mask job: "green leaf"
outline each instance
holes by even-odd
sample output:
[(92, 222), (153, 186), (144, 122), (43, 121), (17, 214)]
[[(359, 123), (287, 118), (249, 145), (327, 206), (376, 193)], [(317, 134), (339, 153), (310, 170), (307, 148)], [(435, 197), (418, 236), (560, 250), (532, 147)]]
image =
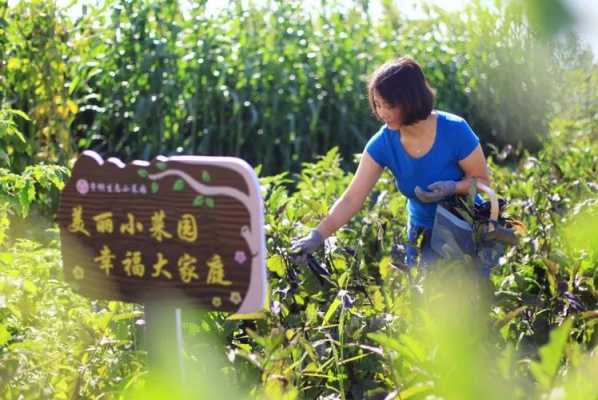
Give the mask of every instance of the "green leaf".
[(204, 202), (204, 197), (201, 195), (199, 195), (195, 197), (192, 204), (195, 207), (199, 207), (203, 206)]
[(380, 290), (376, 287), (374, 290), (372, 301), (373, 303), (374, 309), (379, 312), (384, 311), (385, 307), (384, 299)]
[(317, 321), (318, 314), (317, 313), (318, 309), (316, 304), (312, 302), (310, 302), (307, 306), (305, 312), (307, 320), (308, 321), (306, 321), (308, 325)]
[(210, 208), (214, 208), (215, 206), (214, 200), (211, 198), (207, 198), (206, 201), (206, 205)]
[(21, 132), (15, 129), (11, 131), (22, 143), (26, 143), (26, 139), (25, 138)]
[(429, 392), (432, 392), (435, 387), (434, 382), (430, 380), (431, 381), (420, 382), (416, 383), (411, 386), (406, 387), (400, 390), (400, 399), (409, 399), (417, 396), (417, 398), (423, 398), (422, 395)]
[(391, 258), (387, 256), (382, 259), (379, 265), (379, 271), (382, 278), (384, 280), (388, 279), (390, 273), (391, 267)]
[(34, 182), (30, 180), (23, 181), (23, 186), (19, 190), (18, 198), (21, 209), (23, 216), (27, 216), (31, 205), (34, 200), (35, 200), (36, 194)]
[(1, 253), (0, 254), (0, 263), (2, 263), (6, 265), (7, 266), (11, 264), (12, 264), (14, 257), (11, 253), (7, 252), (3, 252)]
[(399, 196), (394, 195), (391, 199), (388, 204), (388, 206), (392, 215), (395, 219), (404, 208), (404, 200)]
[(334, 255), (332, 258), (332, 263), (337, 271), (345, 271), (347, 268), (347, 262), (344, 256), (340, 255)]
[(565, 347), (572, 325), (572, 318), (565, 321), (560, 327), (553, 329), (550, 333), (550, 339), (548, 343), (541, 347), (539, 351), (542, 362), (532, 361), (530, 368), (534, 376), (544, 388), (550, 388), (558, 370), (564, 351)]
[(508, 323), (506, 324), (500, 328), (500, 331), (499, 331), (501, 335), (504, 340), (507, 340), (509, 334), (510, 326)]
[(3, 346), (11, 339), (11, 335), (3, 324), (0, 324), (0, 347)]
[(337, 296), (332, 303), (330, 305), (325, 315), (324, 316), (321, 326), (325, 326), (329, 321), (332, 317), (337, 309), (341, 303), (341, 300)]
[(412, 336), (407, 335), (403, 334), (399, 339), (400, 343), (404, 346), (410, 357), (412, 357), (413, 361), (419, 364), (425, 362), (427, 354), (426, 353), (426, 349), (423, 344)]
[(294, 301), (299, 305), (303, 305), (305, 304), (305, 300), (304, 297), (299, 294), (295, 294), (293, 297)]
[(394, 350), (400, 353), (404, 352), (403, 351), (403, 347), (398, 340), (389, 337), (384, 334), (378, 333), (368, 333), (367, 335), (369, 338), (383, 346), (387, 350)]
[(151, 192), (153, 193), (157, 193), (159, 188), (159, 186), (157, 182), (152, 182), (151, 187)]
[(27, 114), (20, 110), (14, 109), (13, 109), (9, 112), (20, 117), (28, 121), (30, 121), (30, 119)]
[(383, 346), (387, 350), (393, 350), (409, 361), (414, 364), (419, 364), (424, 363), (427, 358), (426, 348), (423, 343), (408, 335), (401, 335), (399, 340), (393, 338), (381, 333), (368, 333), (368, 337)]
[(148, 175), (148, 174), (147, 170), (143, 169), (139, 169), (137, 172), (139, 176), (144, 177), (142, 178), (146, 178)]
[(280, 277), (283, 277), (286, 272), (286, 266), (283, 258), (281, 255), (275, 254), (267, 259), (267, 268), (271, 271), (275, 273)]
[(181, 191), (183, 190), (185, 186), (185, 182), (181, 179), (177, 179), (174, 184), (173, 186), (173, 190), (176, 191)]
[(588, 253), (586, 260), (590, 260), (594, 255), (598, 254), (598, 203), (589, 204), (583, 202), (576, 206), (582, 210), (568, 221), (564, 229), (564, 237), (568, 244), (571, 248), (578, 251), (582, 250)]
[(31, 281), (29, 280), (24, 280), (23, 285), (23, 289), (27, 292), (31, 294), (36, 294), (38, 290), (37, 286)]
[(163, 162), (159, 162), (156, 164), (156, 168), (162, 171), (165, 171), (163, 170), (167, 169), (167, 164)]
[(205, 182), (210, 182), (211, 178), (209, 173), (208, 172), (204, 170), (202, 173), (202, 180)]

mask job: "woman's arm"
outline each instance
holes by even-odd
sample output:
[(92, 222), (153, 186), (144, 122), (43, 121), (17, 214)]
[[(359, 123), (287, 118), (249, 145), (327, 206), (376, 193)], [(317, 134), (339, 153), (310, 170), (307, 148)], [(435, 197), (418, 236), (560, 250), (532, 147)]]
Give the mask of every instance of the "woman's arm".
[(317, 228), (321, 235), (324, 239), (331, 235), (350, 220), (359, 210), (362, 206), (369, 193), (378, 180), (384, 170), (365, 150), (355, 175), (352, 180), (349, 186), (332, 207), (328, 214), (321, 222)]
[(478, 145), (469, 156), (458, 162), (465, 174), (464, 178), (456, 183), (456, 193), (461, 194), (468, 194), (473, 178), (489, 186), (491, 185), (487, 163), (482, 149), (480, 145)]

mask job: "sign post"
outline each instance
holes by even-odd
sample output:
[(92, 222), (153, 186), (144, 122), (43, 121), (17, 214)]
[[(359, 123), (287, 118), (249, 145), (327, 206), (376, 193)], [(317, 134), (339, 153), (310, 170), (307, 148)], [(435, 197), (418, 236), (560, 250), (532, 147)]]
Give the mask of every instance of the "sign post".
[(182, 322), (181, 309), (170, 302), (164, 302), (148, 300), (144, 303), (145, 332), (144, 337), (145, 346), (148, 351), (148, 362), (149, 370), (162, 375), (167, 375), (170, 381), (175, 381), (182, 388), (186, 387), (186, 379), (184, 365), (184, 356)]
[[(61, 194), (58, 216), (65, 277), (79, 293), (94, 299), (107, 299), (143, 303), (146, 316), (146, 332), (151, 354), (154, 342), (164, 346), (176, 343), (177, 360), (181, 366), (182, 336), (179, 306), (194, 305), (206, 310), (222, 311), (241, 315), (255, 313), (264, 309), (266, 297), (265, 242), (264, 233), (263, 208), (258, 179), (250, 166), (239, 158), (191, 156), (158, 157), (151, 161), (136, 161), (126, 164), (115, 158), (104, 159), (93, 151), (84, 151), (75, 164), (72, 173)], [(172, 327), (171, 334), (161, 338), (155, 323)]]

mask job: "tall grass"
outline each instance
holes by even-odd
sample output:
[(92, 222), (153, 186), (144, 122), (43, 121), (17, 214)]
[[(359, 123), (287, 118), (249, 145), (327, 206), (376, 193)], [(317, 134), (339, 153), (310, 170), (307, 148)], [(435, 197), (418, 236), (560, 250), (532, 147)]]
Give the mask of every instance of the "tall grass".
[(555, 102), (568, 86), (563, 77), (565, 71), (591, 71), (591, 61), (575, 41), (542, 43), (532, 29), (528, 28), (525, 9), (517, 2), (503, 2), (489, 8), (474, 0), (460, 15), (429, 7), (426, 20), (408, 20), (388, 1), (381, 16), (373, 15), (367, 2), (356, 1), (342, 8), (337, 2), (323, 2), (319, 11), (309, 10), (300, 1), (231, 2), (219, 12), (208, 12), (205, 0), (184, 9), (176, 0), (110, 0), (97, 7), (89, 5), (79, 19), (66, 18), (66, 11), (50, 3), (40, 6), (38, 1), (24, 1), (12, 7), (0, 2), (0, 49), (4, 62), (0, 63), (0, 101), (31, 114), (32, 122), (19, 121), (33, 146), (20, 152), (26, 159), (70, 160), (75, 149), (89, 148), (124, 158), (150, 158), (158, 154), (182, 153), (241, 156), (254, 165), (261, 164), (266, 175), (286, 170), (298, 171), (301, 163), (338, 145), (344, 160), (360, 150), (379, 125), (368, 109), (365, 87), (367, 75), (380, 63), (401, 54), (417, 58), (438, 93), (438, 108), (461, 114), (469, 120), (483, 141), (497, 145), (520, 144), (533, 149), (544, 132)]

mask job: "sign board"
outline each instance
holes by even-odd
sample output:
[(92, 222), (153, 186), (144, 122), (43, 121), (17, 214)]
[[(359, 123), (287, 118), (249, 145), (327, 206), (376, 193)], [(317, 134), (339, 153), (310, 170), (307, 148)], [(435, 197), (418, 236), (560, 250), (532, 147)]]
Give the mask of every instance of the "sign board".
[(245, 314), (264, 309), (266, 287), (265, 250), (263, 207), (257, 178), (252, 168), (241, 159), (229, 157), (179, 156), (157, 158), (151, 161), (135, 161), (126, 165), (116, 158), (104, 159), (93, 151), (84, 151), (75, 164), (71, 176), (61, 193), (58, 217), (65, 277), (80, 293), (90, 298), (142, 302), (158, 299), (173, 299), (180, 303), (195, 304), (207, 309)]

